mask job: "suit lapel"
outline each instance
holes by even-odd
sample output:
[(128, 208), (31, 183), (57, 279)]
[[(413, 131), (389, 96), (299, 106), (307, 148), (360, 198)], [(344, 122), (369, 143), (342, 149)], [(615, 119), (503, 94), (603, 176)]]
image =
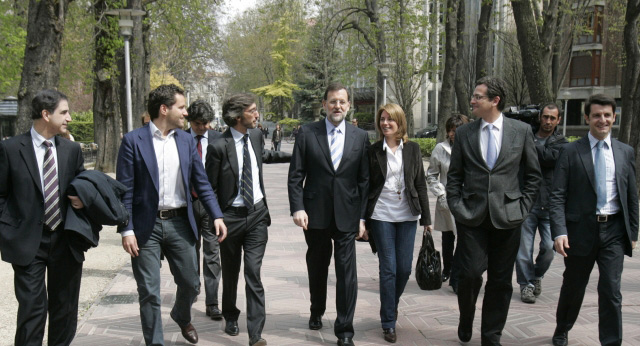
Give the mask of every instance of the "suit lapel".
[(333, 170), (333, 164), (331, 158), (328, 142), (328, 139), (326, 130), (325, 121), (321, 120), (322, 121), (315, 122), (316, 126), (313, 127), (313, 131), (318, 142), (319, 146), (321, 150), (324, 154), (329, 166)]
[(619, 196), (622, 196), (622, 191), (626, 191), (626, 186), (621, 186), (624, 181), (625, 181), (624, 176), (627, 174), (623, 174), (625, 170), (626, 166), (624, 162), (625, 159), (623, 155), (622, 149), (619, 142), (612, 138), (611, 141), (612, 148), (614, 160), (616, 184), (618, 191)]
[(376, 144), (375, 152), (377, 160), (384, 178), (385, 178), (386, 181), (387, 171), (387, 160), (386, 153), (383, 149), (382, 141), (385, 139), (381, 139), (383, 140), (377, 143), (380, 145)]
[(148, 126), (142, 128), (139, 132), (139, 138), (141, 142), (138, 148), (156, 189), (156, 191), (159, 191), (159, 174), (158, 170), (157, 159), (155, 153), (151, 132)]
[(175, 129), (174, 136), (177, 148), (180, 164), (181, 172), (185, 189), (187, 192), (191, 191), (191, 187), (189, 183), (190, 179), (190, 172), (191, 154), (189, 148), (189, 144), (186, 140), (192, 140), (193, 137), (189, 134), (189, 136), (179, 136), (179, 129)]
[(591, 149), (589, 140), (587, 136), (585, 136), (578, 141), (577, 146), (578, 153), (584, 167), (589, 180), (594, 191), (596, 191), (595, 177), (595, 173), (592, 154), (591, 153)]
[(503, 122), (502, 137), (501, 148), (495, 163), (494, 168), (500, 164), (504, 159), (508, 150), (507, 148), (511, 148), (513, 146), (513, 142), (516, 136), (514, 127), (511, 121), (503, 115)]
[(60, 140), (58, 136), (55, 136), (57, 159), (56, 157), (58, 168), (58, 179), (60, 191), (66, 191), (66, 183), (68, 180), (64, 178), (70, 172), (67, 172), (69, 156), (69, 143)]
[(257, 163), (258, 168), (261, 169), (262, 161), (262, 151), (263, 147), (261, 142), (262, 140), (262, 134), (261, 132), (248, 130), (250, 135), (251, 142), (254, 153), (256, 157)]
[(31, 137), (30, 132), (26, 132), (21, 140), (22, 147), (20, 150), (21, 155), (30, 174), (35, 184), (42, 193), (41, 174), (39, 170), (35, 153), (33, 146), (33, 142)]
[(350, 155), (344, 155), (350, 153), (354, 145), (356, 138), (356, 130), (352, 125), (345, 122), (345, 133), (343, 149), (343, 155), (338, 168), (339, 169), (344, 166), (345, 161), (349, 159)]
[(479, 134), (481, 123), (480, 119), (477, 120), (466, 126), (469, 126), (468, 145), (470, 146), (471, 150), (475, 156), (478, 161), (484, 163), (484, 167), (488, 170), (488, 165), (487, 167), (486, 162), (482, 156), (480, 140), (480, 136)]
[(226, 143), (227, 159), (231, 168), (232, 172), (234, 175), (234, 183), (237, 182), (239, 175), (239, 167), (237, 158), (237, 154), (235, 146), (235, 142), (231, 133), (228, 129), (223, 136)]

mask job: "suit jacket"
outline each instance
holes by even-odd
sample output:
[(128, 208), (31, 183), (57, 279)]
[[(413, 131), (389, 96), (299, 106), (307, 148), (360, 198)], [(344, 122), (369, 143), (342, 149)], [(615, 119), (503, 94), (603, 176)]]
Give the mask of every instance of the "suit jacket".
[[(431, 221), (426, 181), (420, 148), (418, 144), (414, 142), (407, 142), (403, 144), (402, 154), (405, 187), (405, 198), (408, 197), (409, 206), (413, 215), (421, 215), (420, 225), (430, 225)], [(381, 140), (372, 145), (369, 152), (369, 170), (370, 174), (369, 185), (369, 190), (366, 219), (369, 220), (374, 211), (375, 206), (385, 184), (387, 173), (387, 155), (383, 148), (383, 141)]]
[(301, 210), (305, 210), (309, 218), (308, 227), (312, 229), (328, 229), (331, 220), (335, 220), (337, 229), (343, 232), (358, 232), (359, 219), (365, 219), (366, 213), (366, 205), (368, 197), (369, 175), (368, 152), (370, 145), (367, 132), (345, 122), (345, 132), (343, 156), (336, 172), (333, 166), (330, 154), (326, 130), (325, 119), (303, 126), (297, 134), (288, 176), (288, 193), (291, 213)]
[[(556, 165), (550, 199), (550, 219), (552, 234), (554, 238), (561, 235), (568, 235), (570, 248), (566, 249), (568, 255), (584, 256), (592, 250), (594, 243), (598, 238), (596, 218), (596, 206), (597, 202), (595, 173), (589, 140), (587, 135), (577, 141), (566, 145)], [(624, 219), (626, 239), (625, 255), (632, 256), (631, 242), (638, 240), (638, 199), (635, 175), (635, 162), (633, 148), (612, 138), (611, 143), (615, 164), (615, 176), (619, 200), (622, 210), (620, 214)]]
[(498, 229), (512, 229), (517, 227), (524, 221), (534, 202), (541, 182), (541, 173), (531, 128), (528, 124), (504, 116), (503, 132), (501, 149), (493, 169), (489, 170), (482, 156), (480, 144), (480, 135), (481, 121), (477, 120), (457, 128), (455, 141), (452, 150), (450, 167), (448, 173), (446, 190), (449, 207), (456, 221), (470, 227), (478, 227), (488, 214), (493, 225)]
[[(207, 149), (206, 166), (206, 171), (209, 181), (217, 196), (223, 211), (230, 207), (238, 194), (239, 189), (238, 182), (241, 171), (241, 167), (239, 167), (234, 139), (230, 129), (227, 129), (222, 135), (220, 139), (213, 142)], [(255, 154), (259, 171), (259, 178), (260, 186), (266, 206), (266, 196), (264, 188), (262, 163), (274, 163), (289, 162), (292, 154), (268, 150), (264, 150), (264, 138), (260, 129), (249, 129), (248, 131), (251, 144)], [(267, 224), (270, 225), (270, 219)]]
[(550, 191), (553, 180), (553, 176), (556, 163), (562, 149), (562, 147), (568, 143), (567, 139), (560, 133), (556, 130), (546, 140), (542, 145), (534, 138), (542, 175), (543, 179), (542, 185), (535, 204), (548, 209)]
[[(127, 133), (123, 138), (118, 155), (116, 176), (118, 181), (127, 186), (128, 190), (124, 195), (122, 200), (130, 215), (130, 220), (127, 226), (117, 228), (119, 233), (125, 230), (134, 230), (139, 245), (144, 245), (151, 235), (157, 215), (159, 202), (159, 175), (152, 135), (148, 125)], [(191, 134), (176, 128), (175, 135), (181, 173), (185, 190), (189, 223), (197, 240), (198, 234), (192, 208), (192, 200), (190, 192), (193, 187), (208, 214), (214, 219), (223, 217), (215, 195), (209, 184), (200, 158), (196, 149), (196, 144)]]
[[(44, 198), (41, 183), (41, 173), (38, 167), (30, 131), (4, 141), (0, 142), (0, 250), (3, 260), (10, 263), (23, 266), (29, 264), (35, 257), (41, 241), (44, 215)], [(60, 202), (63, 224), (67, 213), (68, 197), (67, 188), (74, 177), (84, 170), (84, 163), (80, 145), (55, 135)]]

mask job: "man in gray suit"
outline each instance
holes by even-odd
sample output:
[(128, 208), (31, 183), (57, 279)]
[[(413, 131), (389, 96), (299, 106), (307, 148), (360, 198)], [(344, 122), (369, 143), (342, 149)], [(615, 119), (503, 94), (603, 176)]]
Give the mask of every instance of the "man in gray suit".
[(494, 77), (486, 77), (478, 80), (471, 102), (474, 115), (482, 119), (457, 128), (456, 140), (453, 146), (446, 190), (450, 209), (455, 219), (458, 232), (458, 247), (456, 251), (460, 257), (458, 300), (460, 315), (458, 335), (462, 342), (471, 340), (476, 301), (482, 284), (483, 271), (488, 271), (482, 313), (481, 337), (482, 345), (499, 345), (502, 331), (506, 322), (512, 291), (512, 275), (520, 241), (520, 227), (532, 206), (542, 179), (531, 128), (525, 123), (505, 117), (501, 112), (505, 105), (506, 93), (504, 81)]
[(601, 345), (620, 345), (622, 341), (621, 293), (620, 289), (624, 255), (630, 256), (638, 238), (638, 198), (636, 184), (634, 150), (629, 146), (611, 138), (611, 129), (616, 119), (614, 98), (599, 94), (590, 97), (585, 105), (585, 120), (589, 125), (589, 133), (577, 141), (567, 145), (558, 160), (554, 174), (555, 178), (550, 197), (550, 208), (551, 230), (557, 252), (564, 256), (565, 270), (556, 315), (556, 328), (552, 341), (554, 345), (568, 345), (568, 332), (576, 321), (593, 266), (597, 261), (599, 269), (598, 295), (599, 335)]

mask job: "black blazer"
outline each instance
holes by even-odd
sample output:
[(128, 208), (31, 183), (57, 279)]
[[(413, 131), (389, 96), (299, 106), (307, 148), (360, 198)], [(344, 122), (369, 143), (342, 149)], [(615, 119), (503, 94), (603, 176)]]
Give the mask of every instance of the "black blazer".
[(325, 122), (324, 118), (323, 120), (302, 126), (296, 137), (288, 178), (288, 193), (291, 213), (301, 210), (305, 210), (309, 218), (308, 227), (312, 229), (328, 229), (331, 220), (335, 220), (337, 229), (343, 232), (357, 232), (359, 228), (359, 219), (365, 219), (369, 180), (368, 150), (370, 146), (367, 132), (345, 122), (345, 138), (343, 154), (338, 170), (334, 170), (330, 155)]
[[(238, 164), (235, 142), (231, 133), (230, 129), (227, 129), (220, 138), (208, 146), (206, 160), (206, 170), (209, 181), (218, 198), (219, 203), (223, 212), (232, 205), (233, 201), (238, 194), (239, 189), (238, 182), (241, 167)], [(289, 162), (291, 159), (291, 154), (283, 152), (278, 152), (264, 149), (264, 138), (260, 129), (250, 129), (248, 131), (252, 146), (258, 162), (260, 187), (263, 194), (265, 205), (267, 201), (264, 187), (262, 165), (264, 163), (278, 163)]]
[[(420, 225), (431, 225), (431, 220), (428, 197), (428, 192), (420, 148), (417, 143), (409, 141), (403, 144), (402, 159), (403, 159), (405, 188), (405, 198), (408, 197), (409, 206), (413, 215), (421, 215)], [(387, 157), (386, 153), (383, 149), (383, 141), (381, 140), (372, 145), (369, 154), (369, 170), (370, 176), (366, 220), (369, 221), (384, 185), (387, 173)]]
[[(570, 247), (566, 251), (569, 256), (585, 256), (590, 252), (597, 238), (596, 211), (597, 199), (595, 181), (595, 173), (588, 135), (577, 141), (566, 145), (556, 165), (550, 199), (550, 215), (551, 231), (554, 238), (561, 235), (568, 235)], [(638, 240), (638, 197), (635, 176), (635, 162), (633, 148), (615, 139), (610, 139), (615, 163), (615, 171), (618, 194), (624, 220), (626, 237), (625, 252), (628, 256), (632, 256), (631, 242)]]
[[(41, 174), (38, 167), (30, 131), (24, 134), (13, 137), (0, 143), (0, 250), (3, 260), (10, 263), (23, 266), (29, 264), (35, 257), (41, 242), (44, 219), (44, 199), (40, 179)], [(84, 170), (84, 163), (80, 145), (55, 135), (55, 142), (57, 154), (58, 175), (60, 202), (63, 224), (65, 219), (68, 205), (67, 188), (74, 177)]]

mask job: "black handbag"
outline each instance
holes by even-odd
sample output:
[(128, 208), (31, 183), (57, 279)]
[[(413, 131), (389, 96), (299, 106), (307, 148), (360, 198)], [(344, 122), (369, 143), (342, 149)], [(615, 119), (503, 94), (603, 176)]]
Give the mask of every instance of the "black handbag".
[(423, 236), (422, 244), (419, 252), (419, 256), (417, 261), (415, 274), (417, 283), (422, 290), (436, 290), (441, 288), (442, 284), (442, 271), (440, 253), (435, 248), (433, 239), (430, 232), (426, 232)]

